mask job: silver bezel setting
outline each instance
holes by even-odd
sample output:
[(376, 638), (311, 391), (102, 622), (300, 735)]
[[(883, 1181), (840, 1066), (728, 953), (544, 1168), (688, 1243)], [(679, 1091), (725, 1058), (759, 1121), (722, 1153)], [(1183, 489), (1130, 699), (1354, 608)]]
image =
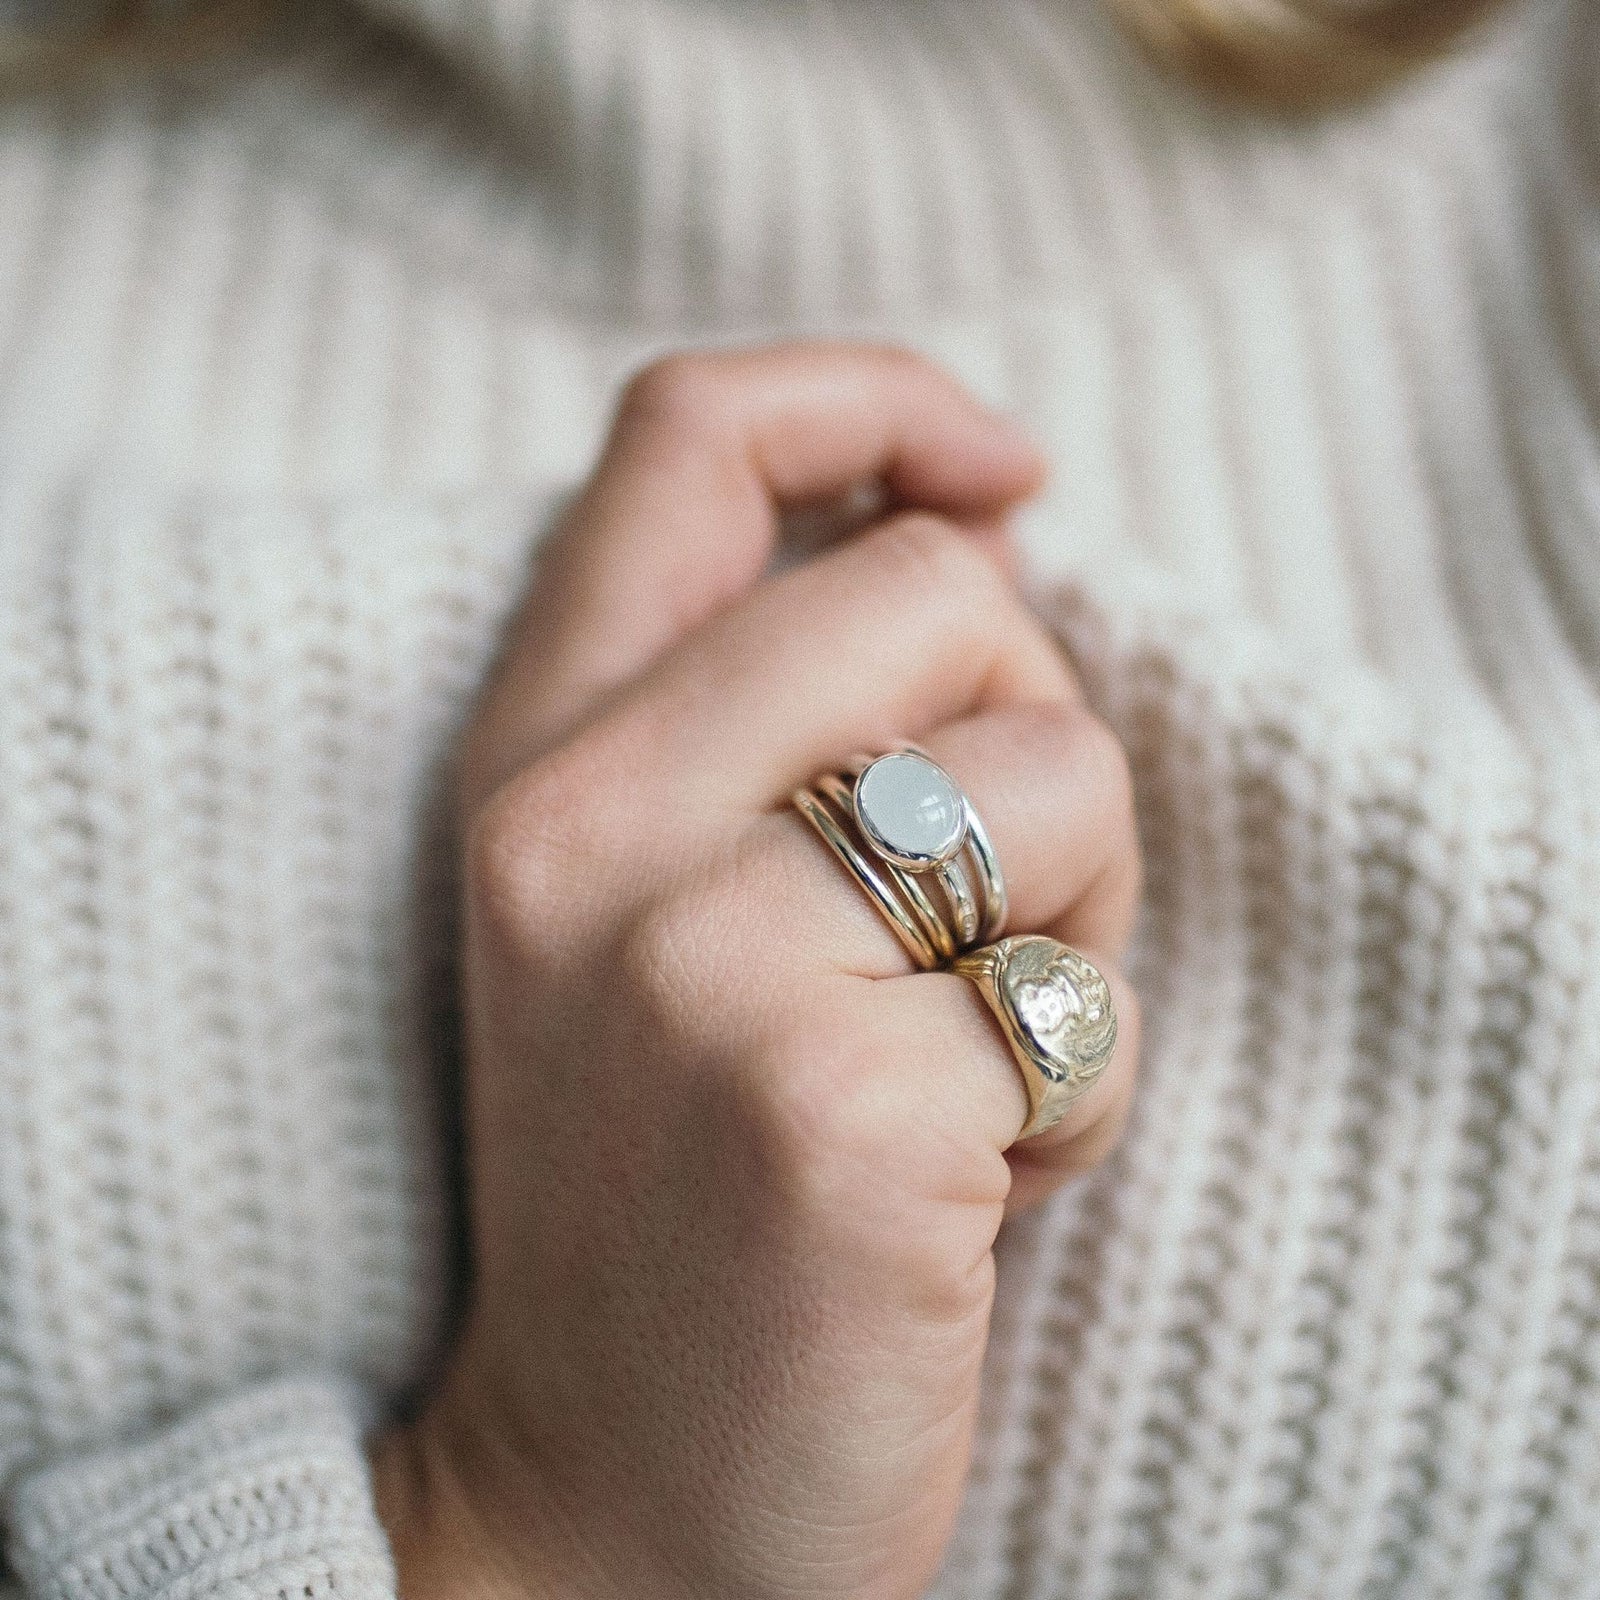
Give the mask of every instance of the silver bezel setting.
[[(911, 872), (927, 872), (952, 863), (966, 847), (971, 830), (969, 806), (959, 785), (938, 763), (919, 751), (902, 749), (879, 756), (862, 767), (853, 784), (852, 809), (856, 824), (872, 848), (885, 859)], [(889, 763), (909, 762), (917, 763), (928, 770), (936, 781), (947, 789), (957, 817), (955, 826), (938, 851), (933, 853), (906, 849), (903, 840), (897, 841), (887, 836), (861, 798), (870, 774)]]

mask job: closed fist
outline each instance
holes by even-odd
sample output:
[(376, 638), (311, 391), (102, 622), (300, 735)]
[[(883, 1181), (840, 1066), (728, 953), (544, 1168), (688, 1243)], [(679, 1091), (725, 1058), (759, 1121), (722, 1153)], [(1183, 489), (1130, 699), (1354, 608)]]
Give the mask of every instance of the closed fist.
[[(1124, 756), (1005, 575), (1004, 519), (1041, 475), (1032, 448), (932, 367), (894, 350), (815, 345), (672, 359), (630, 386), (597, 473), (552, 543), (465, 745), (463, 768), (472, 1306), (446, 1379), (423, 1416), (377, 1449), (379, 1491), (408, 1595), (467, 1589), (594, 1597), (911, 1597), (922, 1593), (942, 1557), (967, 1469), (1001, 1218), (1100, 1158), (1120, 1130), (1138, 1047), (1137, 1007), (1117, 967), (1137, 909), (1139, 866)], [(965, 787), (987, 824), (1009, 883), (1012, 930), (1048, 932), (1086, 952), (1111, 983), (1121, 1027), (1112, 1065), (1053, 1131), (1014, 1146), (1028, 1104), (1004, 1038), (967, 979), (914, 969), (892, 932), (787, 802), (793, 788), (854, 753), (916, 740)], [(877, 481), (891, 509), (862, 535), (774, 578), (766, 573), (781, 509)]]

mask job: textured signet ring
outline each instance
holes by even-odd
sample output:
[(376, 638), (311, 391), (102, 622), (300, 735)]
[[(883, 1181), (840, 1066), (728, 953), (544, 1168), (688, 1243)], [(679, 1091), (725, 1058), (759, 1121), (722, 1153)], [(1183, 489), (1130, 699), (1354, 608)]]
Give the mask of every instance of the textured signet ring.
[(1100, 971), (1078, 951), (1048, 936), (1011, 936), (957, 958), (952, 969), (973, 981), (997, 1018), (1024, 1078), (1030, 1113), (1017, 1139), (1028, 1138), (1053, 1126), (1101, 1074), (1113, 1054), (1117, 1033), (1116, 1013), (1109, 987)]
[(883, 915), (918, 965), (928, 970), (947, 964), (963, 951), (1000, 934), (1006, 915), (1006, 886), (989, 837), (972, 804), (947, 772), (923, 752), (907, 748), (855, 761), (841, 772), (824, 773), (792, 800)]

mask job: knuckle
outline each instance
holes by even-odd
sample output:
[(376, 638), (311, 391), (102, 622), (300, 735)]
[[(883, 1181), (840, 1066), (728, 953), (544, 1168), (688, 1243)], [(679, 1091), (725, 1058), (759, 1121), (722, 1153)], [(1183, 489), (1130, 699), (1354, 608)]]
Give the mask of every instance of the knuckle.
[(614, 959), (616, 975), (622, 991), (651, 1010), (676, 1009), (691, 998), (685, 991), (698, 986), (705, 930), (715, 922), (715, 910), (702, 890), (676, 886), (650, 898), (637, 910), (620, 936)]
[(644, 430), (678, 433), (702, 431), (719, 417), (725, 403), (728, 385), (723, 364), (712, 354), (694, 352), (678, 352), (656, 359), (641, 369), (626, 384), (618, 408), (617, 431)]
[(1112, 901), (1131, 919), (1144, 890), (1144, 868), (1138, 832), (1135, 789), (1131, 765), (1124, 744), (1106, 722), (1094, 713), (1081, 709), (1081, 728), (1075, 741), (1075, 759), (1087, 768), (1096, 810), (1101, 817), (1108, 851), (1101, 878)]
[(1072, 726), (1069, 738), (1072, 759), (1088, 772), (1093, 791), (1100, 799), (1107, 815), (1121, 821), (1131, 821), (1134, 807), (1134, 790), (1131, 768), (1125, 747), (1110, 725), (1088, 708), (1080, 705), (1068, 708), (1066, 714)]
[(1134, 783), (1127, 751), (1112, 728), (1081, 701), (1033, 705), (1026, 708), (1028, 746), (1039, 752), (1049, 779), (1045, 786), (1071, 818), (1075, 837), (1080, 829), (1091, 851), (1079, 857), (1084, 866), (1093, 868), (1083, 890), (1106, 920), (1095, 924), (1113, 948), (1120, 950), (1135, 918), (1143, 887), (1143, 867), (1135, 806)]
[(513, 784), (506, 784), (481, 805), (467, 826), (463, 850), (462, 869), (467, 901), (475, 917), (520, 944), (527, 905), (535, 895), (547, 860), (526, 833), (524, 808), (512, 797)]
[(523, 769), (501, 783), (474, 811), (465, 830), (462, 863), (464, 886), (473, 911), (490, 926), (526, 950), (556, 939), (554, 924), (564, 920), (569, 937), (572, 921), (549, 916), (550, 905), (576, 906), (575, 886), (582, 880), (601, 881), (594, 871), (604, 851), (589, 801), (589, 786), (574, 763), (557, 754)]
[(960, 387), (947, 369), (912, 346), (889, 339), (867, 339), (850, 346), (862, 359), (875, 365), (885, 374), (892, 379), (956, 391)]
[(631, 912), (618, 938), (613, 959), (618, 990), (657, 1028), (697, 1032), (708, 1044), (742, 1030), (760, 994), (750, 972), (749, 904), (727, 872), (713, 870), (677, 880), (644, 898)]
[(965, 609), (975, 600), (990, 597), (997, 591), (997, 576), (991, 564), (954, 525), (939, 517), (924, 513), (908, 513), (892, 518), (870, 536), (867, 555), (878, 567), (881, 580), (906, 602), (947, 610), (958, 597)]

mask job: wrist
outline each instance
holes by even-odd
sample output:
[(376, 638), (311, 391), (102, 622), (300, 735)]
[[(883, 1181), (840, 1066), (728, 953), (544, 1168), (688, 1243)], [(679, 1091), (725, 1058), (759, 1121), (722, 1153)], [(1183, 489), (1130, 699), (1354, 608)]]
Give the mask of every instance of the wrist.
[(521, 1593), (488, 1552), (486, 1543), (475, 1534), (470, 1510), (436, 1460), (427, 1435), (414, 1426), (392, 1427), (370, 1443), (369, 1454), (377, 1513), (389, 1539), (397, 1571), (399, 1595), (405, 1600), (512, 1600)]
[[(577, 1600), (577, 1590), (542, 1570), (537, 1556), (522, 1539), (514, 1549), (498, 1534), (496, 1519), (481, 1501), (480, 1471), (465, 1464), (447, 1426), (434, 1412), (410, 1425), (393, 1427), (370, 1443), (369, 1454), (378, 1516), (388, 1535), (395, 1562), (400, 1600)], [(537, 1525), (536, 1507), (524, 1500), (525, 1529)]]

